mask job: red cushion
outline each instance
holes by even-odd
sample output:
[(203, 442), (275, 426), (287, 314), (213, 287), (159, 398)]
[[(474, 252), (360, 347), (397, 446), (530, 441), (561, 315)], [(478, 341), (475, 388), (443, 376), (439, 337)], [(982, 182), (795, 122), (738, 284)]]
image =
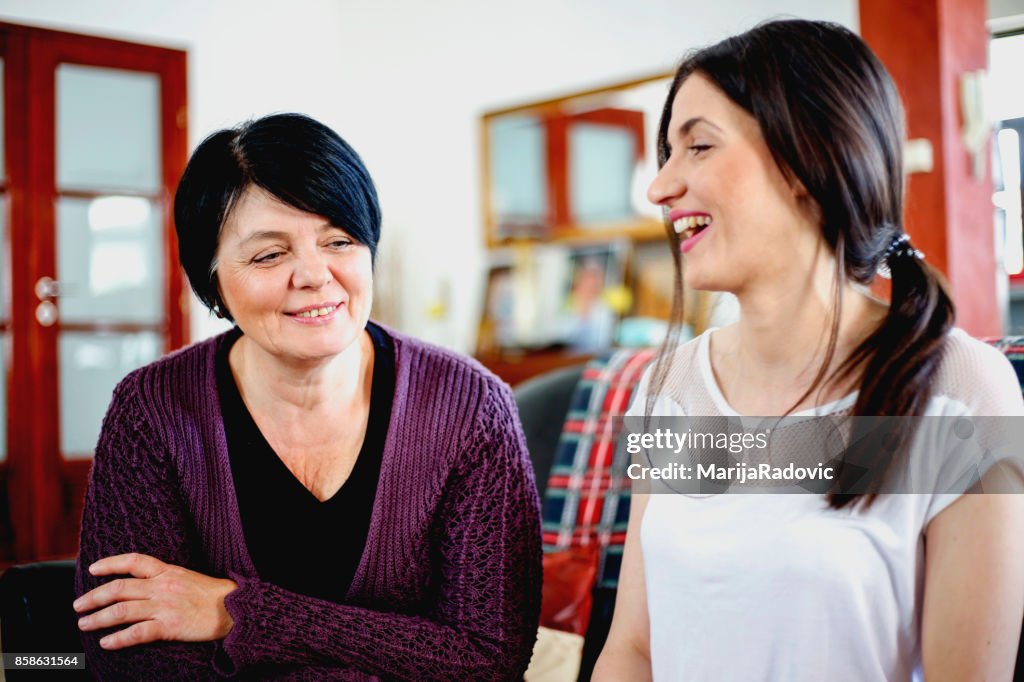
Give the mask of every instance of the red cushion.
[(557, 551), (545, 553), (543, 560), (543, 587), (540, 625), (584, 636), (588, 625), (592, 604), (592, 592), (596, 580), (599, 556), (599, 548), (595, 543)]

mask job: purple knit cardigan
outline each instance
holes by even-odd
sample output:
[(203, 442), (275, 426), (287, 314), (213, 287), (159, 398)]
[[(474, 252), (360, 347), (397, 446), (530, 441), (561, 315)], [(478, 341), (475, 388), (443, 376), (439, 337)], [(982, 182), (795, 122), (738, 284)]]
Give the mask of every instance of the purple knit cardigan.
[(293, 593), (261, 580), (247, 550), (233, 484), (214, 371), (215, 351), (226, 335), (198, 343), (131, 373), (118, 386), (103, 424), (86, 495), (76, 582), (77, 596), (101, 584), (85, 570), (100, 557), (136, 551), (213, 576), (233, 578), (239, 586), (225, 601), (235, 625), (223, 641), (200, 643), (159, 642), (117, 651), (102, 651), (97, 640), (111, 630), (81, 634), (89, 669), (100, 679), (210, 679), (234, 675), (258, 679), (521, 679), (530, 657), (539, 618), (541, 571), (539, 504), (532, 471), (511, 393), (504, 384), (471, 360), (387, 330), (395, 341), (395, 396), (366, 546), (343, 605)]

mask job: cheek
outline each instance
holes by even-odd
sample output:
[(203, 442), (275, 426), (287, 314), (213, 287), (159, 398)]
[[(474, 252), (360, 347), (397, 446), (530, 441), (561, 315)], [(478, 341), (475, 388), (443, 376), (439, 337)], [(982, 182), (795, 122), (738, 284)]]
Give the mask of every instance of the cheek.
[(221, 292), (225, 302), (236, 316), (236, 311), (257, 310), (264, 308), (276, 308), (280, 302), (281, 280), (282, 276), (272, 269), (264, 270), (247, 270), (223, 273), (219, 277)]
[(755, 205), (763, 200), (764, 185), (763, 178), (756, 172), (755, 161), (742, 155), (738, 155), (725, 160), (716, 171), (716, 183), (719, 187), (722, 203), (720, 207), (728, 211), (747, 211), (750, 205)]
[(335, 276), (350, 295), (361, 294), (368, 294), (372, 289), (372, 263), (367, 250), (365, 257), (361, 254), (357, 257), (344, 259), (338, 262), (335, 267)]
[(794, 226), (793, 199), (781, 177), (774, 177), (770, 169), (764, 168), (757, 156), (733, 158), (720, 165), (715, 171), (714, 203), (713, 210), (723, 218), (724, 232), (732, 239), (746, 240), (751, 239), (760, 244), (758, 250), (791, 239)]

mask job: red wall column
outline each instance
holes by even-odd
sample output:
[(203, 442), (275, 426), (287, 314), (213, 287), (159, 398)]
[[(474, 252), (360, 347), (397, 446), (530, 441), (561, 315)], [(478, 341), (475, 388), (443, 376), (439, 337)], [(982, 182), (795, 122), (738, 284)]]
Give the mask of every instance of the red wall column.
[(912, 240), (949, 279), (957, 309), (957, 324), (973, 335), (998, 335), (1002, 333), (1002, 315), (997, 298), (997, 278), (1002, 276), (995, 257), (991, 173), (987, 147), (984, 179), (979, 181), (972, 176), (972, 159), (961, 137), (960, 79), (963, 73), (987, 68), (988, 40), (985, 0), (859, 0), (861, 34), (895, 79), (906, 109), (908, 138), (927, 138), (933, 146), (934, 170), (909, 176), (905, 223)]

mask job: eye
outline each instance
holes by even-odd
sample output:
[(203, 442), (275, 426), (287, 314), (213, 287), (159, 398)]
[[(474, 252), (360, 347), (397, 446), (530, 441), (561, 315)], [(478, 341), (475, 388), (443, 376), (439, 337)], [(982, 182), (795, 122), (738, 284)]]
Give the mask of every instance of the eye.
[(273, 252), (268, 254), (254, 258), (252, 262), (259, 264), (270, 264), (276, 262), (284, 254), (281, 252)]
[(353, 245), (353, 241), (349, 239), (345, 238), (338, 238), (330, 241), (327, 245), (331, 248), (339, 250), (347, 247)]
[(693, 156), (699, 156), (711, 148), (711, 145), (701, 144), (688, 145), (688, 149), (692, 157)]

